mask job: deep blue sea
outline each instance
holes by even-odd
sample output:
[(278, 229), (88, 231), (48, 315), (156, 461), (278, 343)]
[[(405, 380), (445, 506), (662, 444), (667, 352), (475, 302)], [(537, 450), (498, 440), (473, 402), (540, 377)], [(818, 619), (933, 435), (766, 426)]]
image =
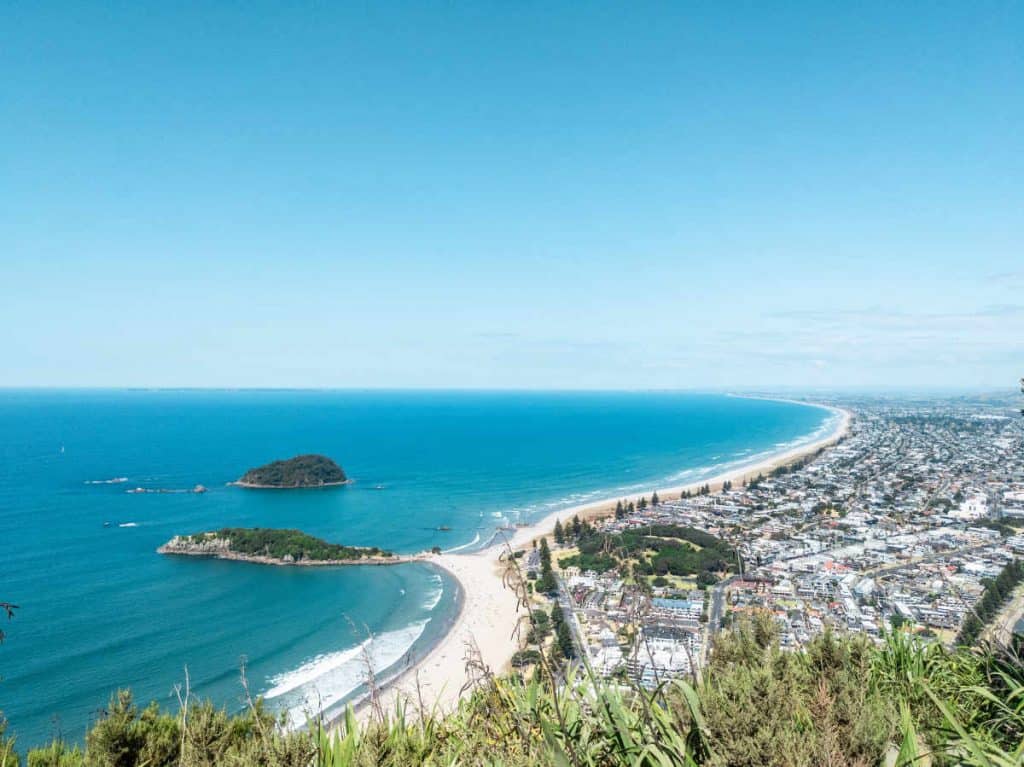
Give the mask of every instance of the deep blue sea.
[[(252, 692), (298, 717), (311, 704), (330, 708), (358, 691), (367, 651), (378, 670), (399, 668), (443, 634), (457, 610), (455, 585), (427, 565), (333, 568), (281, 568), (220, 561), (163, 557), (154, 550), (173, 535), (229, 526), (294, 527), (333, 541), (410, 552), (432, 547), (469, 550), (486, 544), (498, 526), (529, 520), (581, 502), (701, 478), (821, 433), (833, 416), (826, 410), (796, 404), (722, 396), (666, 393), (455, 393), (278, 391), (30, 391), (0, 390), (0, 600), (20, 605), (0, 652), (0, 706), (23, 749), (58, 735), (77, 741), (116, 687), (131, 687), (139, 700), (175, 705), (175, 688), (188, 677), (192, 692), (234, 709), (241, 701), (240, 667), (244, 664)], [(309, 451), (332, 456), (356, 482), (350, 486), (325, 490), (263, 491), (226, 486), (251, 466)], [(202, 483), (208, 493), (129, 494), (132, 488), (184, 490)]]

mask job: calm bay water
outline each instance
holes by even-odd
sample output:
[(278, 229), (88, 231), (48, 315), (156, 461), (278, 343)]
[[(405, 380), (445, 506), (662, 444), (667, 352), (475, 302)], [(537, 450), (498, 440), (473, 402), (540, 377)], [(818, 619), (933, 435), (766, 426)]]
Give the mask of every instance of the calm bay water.
[[(822, 409), (780, 402), (692, 394), (319, 392), (297, 391), (1, 391), (0, 396), (0, 599), (21, 605), (0, 651), (0, 706), (24, 749), (58, 733), (76, 741), (116, 687), (131, 687), (140, 701), (155, 699), (170, 706), (187, 667), (193, 692), (233, 708), (240, 703), (239, 667), (244, 660), (251, 689), (298, 716), (313, 701), (330, 707), (354, 692), (363, 669), (363, 647), (378, 668), (399, 667), (445, 632), (457, 609), (457, 589), (446, 577), (425, 565), (328, 569), (284, 568), (157, 556), (154, 549), (174, 534), (228, 526), (294, 527), (333, 541), (411, 552), (437, 545), (450, 550), (484, 545), (499, 526), (540, 517), (555, 509), (652, 486), (693, 480), (820, 433), (832, 416)], [(307, 451), (334, 457), (357, 482), (345, 488), (305, 491), (255, 491), (225, 486), (253, 466)], [(128, 494), (129, 488), (184, 490), (200, 483), (208, 493)]]

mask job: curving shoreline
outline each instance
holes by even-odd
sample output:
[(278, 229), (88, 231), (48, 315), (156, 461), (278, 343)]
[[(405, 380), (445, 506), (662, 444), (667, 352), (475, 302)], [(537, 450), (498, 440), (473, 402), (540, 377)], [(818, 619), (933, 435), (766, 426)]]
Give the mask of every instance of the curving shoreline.
[[(494, 671), (502, 670), (520, 646), (514, 634), (519, 615), (516, 599), (504, 586), (502, 565), (491, 549), (469, 554), (450, 554), (432, 555), (420, 561), (443, 570), (455, 584), (457, 605), (456, 612), (446, 633), (418, 653), (416, 648), (411, 648), (401, 661), (406, 667), (383, 681), (377, 689), (377, 700), (383, 711), (390, 712), (398, 700), (406, 703), (410, 712), (418, 712), (421, 699), (427, 711), (449, 712), (457, 705), (467, 680), (468, 648), (473, 647), (479, 651), (479, 659)], [(341, 720), (348, 705), (353, 706), (358, 719), (364, 721), (374, 715), (368, 693), (364, 693), (356, 699), (348, 702), (330, 721), (335, 724)]]
[(640, 498), (656, 492), (662, 500), (676, 500), (684, 492), (697, 490), (703, 485), (708, 484), (712, 492), (720, 490), (723, 483), (729, 481), (736, 483), (752, 479), (759, 474), (768, 474), (778, 467), (792, 464), (811, 454), (836, 443), (848, 432), (852, 416), (848, 410), (837, 407), (794, 400), (773, 400), (820, 408), (833, 413), (838, 419), (831, 432), (809, 442), (795, 445), (782, 451), (753, 458), (753, 462), (734, 466), (708, 478), (699, 478), (686, 483), (664, 487), (652, 487), (643, 491), (588, 502), (550, 513), (535, 523), (519, 528), (514, 535), (493, 545), (501, 545), (507, 541), (513, 548), (521, 548), (529, 544), (536, 538), (553, 534), (554, 522), (567, 516), (579, 515), (580, 519), (592, 521), (613, 515), (616, 502), (620, 500), (638, 502)]
[[(479, 650), (480, 659), (494, 672), (506, 671), (512, 656), (520, 647), (515, 633), (520, 615), (516, 596), (504, 586), (501, 553), (526, 547), (535, 539), (551, 535), (556, 521), (574, 515), (590, 521), (612, 516), (617, 500), (635, 501), (655, 491), (664, 500), (675, 500), (684, 492), (709, 483), (713, 493), (726, 481), (738, 482), (792, 463), (836, 443), (849, 431), (852, 414), (845, 409), (816, 403), (798, 402), (803, 405), (826, 409), (838, 417), (829, 433), (811, 441), (761, 458), (752, 463), (734, 467), (715, 476), (665, 488), (652, 488), (642, 493), (593, 501), (553, 512), (532, 524), (520, 528), (511, 536), (504, 536), (500, 531), (486, 548), (466, 554), (453, 553), (426, 556), (422, 559), (446, 570), (458, 583), (462, 596), (459, 612), (450, 630), (407, 669), (387, 680), (378, 690), (378, 702), (384, 711), (391, 711), (398, 700), (404, 701), (411, 711), (417, 711), (421, 699), (428, 701), (427, 711), (435, 707), (439, 713), (448, 713), (457, 706), (467, 680), (466, 647), (474, 644)], [(373, 714), (365, 696), (355, 703), (357, 717), (364, 721)]]

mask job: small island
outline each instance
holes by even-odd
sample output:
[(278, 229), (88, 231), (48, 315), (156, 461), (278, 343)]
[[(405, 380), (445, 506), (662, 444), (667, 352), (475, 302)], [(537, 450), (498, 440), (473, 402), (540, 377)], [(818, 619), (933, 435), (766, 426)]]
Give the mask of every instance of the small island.
[(240, 528), (224, 528), (220, 530), (175, 537), (156, 550), (162, 554), (208, 557), (253, 562), (264, 564), (310, 566), (365, 564), (396, 564), (407, 559), (375, 547), (352, 547), (328, 542), (294, 529)]
[(334, 461), (326, 456), (314, 454), (298, 455), (288, 460), (277, 460), (260, 467), (248, 470), (235, 484), (242, 487), (261, 489), (286, 489), (319, 488), (345, 485), (350, 482), (342, 468)]

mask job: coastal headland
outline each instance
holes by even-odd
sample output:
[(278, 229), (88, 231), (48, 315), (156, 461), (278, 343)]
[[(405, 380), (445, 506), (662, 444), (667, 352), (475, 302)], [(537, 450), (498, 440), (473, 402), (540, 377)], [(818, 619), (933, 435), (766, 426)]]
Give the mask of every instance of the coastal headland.
[(420, 559), (421, 555), (402, 556), (374, 547), (353, 547), (324, 541), (297, 530), (258, 528), (225, 528), (220, 530), (187, 535), (177, 535), (156, 550), (159, 554), (211, 558), (281, 566), (395, 565)]

